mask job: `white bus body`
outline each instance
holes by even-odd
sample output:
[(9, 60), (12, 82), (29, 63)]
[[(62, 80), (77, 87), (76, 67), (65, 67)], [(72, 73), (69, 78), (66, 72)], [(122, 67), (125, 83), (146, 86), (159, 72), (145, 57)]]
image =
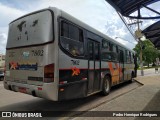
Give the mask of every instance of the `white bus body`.
[[(55, 101), (85, 97), (98, 92), (103, 91), (106, 96), (108, 94), (111, 86), (121, 83), (127, 80), (131, 80), (134, 76), (134, 72), (133, 51), (129, 50), (124, 46), (118, 43), (112, 39), (74, 18), (63, 11), (56, 8), (50, 8), (28, 14), (17, 19), (10, 23), (8, 36), (6, 56), (6, 67), (4, 85), (5, 89), (11, 90), (16, 92), (20, 92), (38, 97), (40, 97)], [(70, 49), (73, 47), (78, 48), (78, 53), (76, 49)], [(125, 56), (127, 56), (125, 61)]]

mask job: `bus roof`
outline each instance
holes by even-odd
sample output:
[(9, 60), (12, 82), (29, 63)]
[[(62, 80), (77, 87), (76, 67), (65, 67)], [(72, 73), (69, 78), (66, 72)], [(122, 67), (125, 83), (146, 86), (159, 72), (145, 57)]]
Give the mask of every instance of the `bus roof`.
[(78, 25), (91, 32), (101, 37), (114, 43), (118, 45), (131, 51), (134, 52), (134, 51), (124, 45), (119, 42), (115, 40), (103, 33), (90, 26), (85, 23), (81, 21), (69, 14), (64, 11), (57, 8), (56, 9), (61, 11), (61, 16), (67, 19), (72, 22), (77, 24)]

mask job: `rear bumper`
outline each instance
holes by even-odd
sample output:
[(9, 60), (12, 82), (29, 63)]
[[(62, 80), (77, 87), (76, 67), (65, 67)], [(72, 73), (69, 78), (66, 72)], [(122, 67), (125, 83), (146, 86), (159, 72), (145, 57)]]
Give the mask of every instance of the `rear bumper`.
[(8, 81), (4, 81), (4, 88), (8, 90), (10, 90), (16, 92), (23, 92), (21, 91), (20, 90), (20, 88), (25, 88), (25, 93), (24, 91), (23, 93), (31, 95), (35, 97), (38, 97), (47, 99), (55, 101), (57, 101), (57, 97), (53, 96), (55, 95), (49, 94), (52, 92), (48, 89), (48, 91), (46, 88), (49, 88), (50, 84), (45, 83), (41, 86), (32, 85), (20, 83)]

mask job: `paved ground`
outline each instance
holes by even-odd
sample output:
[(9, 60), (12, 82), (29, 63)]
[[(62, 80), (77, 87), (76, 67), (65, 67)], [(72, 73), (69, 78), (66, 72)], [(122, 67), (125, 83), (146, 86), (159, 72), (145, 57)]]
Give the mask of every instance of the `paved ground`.
[[(156, 73), (154, 68), (150, 68), (152, 69), (145, 69), (144, 72), (144, 76), (149, 76), (160, 75), (160, 67), (159, 69), (158, 73), (157, 71)], [(137, 72), (137, 76), (141, 76), (141, 70), (138, 70)]]
[[(160, 73), (155, 73), (154, 69), (144, 70), (144, 77), (140, 76), (140, 71), (138, 71), (138, 77), (135, 79), (142, 84), (145, 84), (142, 86), (137, 86), (136, 82), (122, 86), (119, 87), (121, 88), (116, 89), (112, 89), (110, 96), (102, 97), (98, 94), (85, 98), (81, 99), (63, 102), (55, 102), (44, 100), (45, 99), (36, 98), (24, 94), (11, 92), (6, 90), (5, 91), (3, 87), (1, 83), (0, 85), (0, 92), (1, 96), (0, 103), (0, 110), (2, 111), (15, 110), (19, 111), (24, 110), (30, 111), (39, 110), (49, 111), (60, 110), (87, 111), (89, 110), (90, 111), (80, 115), (82, 117), (63, 118), (59, 118), (61, 119), (88, 120), (95, 119), (100, 120), (98, 119), (111, 120), (144, 120), (142, 119), (152, 120), (152, 118), (146, 117), (148, 118), (140, 117), (142, 118), (136, 117), (138, 118), (130, 117), (107, 117), (104, 115), (106, 117), (91, 117), (93, 116), (97, 116), (103, 113), (106, 114), (110, 112), (108, 111), (160, 111), (160, 80), (160, 76), (159, 78)], [(46, 118), (44, 119), (51, 120), (56, 118)], [(88, 112), (90, 117), (83, 117), (88, 114)], [(155, 120), (159, 120), (160, 118), (154, 118)], [(97, 112), (99, 111), (104, 111), (102, 112)], [(8, 97), (5, 96), (7, 95)]]
[[(96, 112), (99, 111), (105, 111), (107, 115), (108, 114), (110, 113), (106, 111), (150, 111), (150, 112), (155, 111), (160, 111), (160, 73), (155, 73), (154, 69), (150, 69), (150, 70), (144, 70), (145, 76), (139, 76), (140, 74), (138, 73), (138, 77), (135, 79), (142, 84), (144, 85), (119, 97), (118, 98), (106, 103), (99, 106), (91, 110), (87, 113), (82, 114), (81, 117), (73, 118), (75, 120), (97, 120), (101, 119), (108, 120), (160, 120), (160, 118), (156, 117), (153, 118), (149, 117), (83, 117), (86, 116), (97, 116), (94, 114), (98, 114), (97, 115), (102, 112)], [(94, 111), (95, 112), (90, 112), (90, 111)], [(141, 71), (137, 71), (139, 72)], [(121, 112), (123, 113), (125, 112)]]
[[(38, 120), (47, 120), (64, 119), (68, 119), (67, 117), (63, 118), (62, 116), (64, 113), (66, 117), (71, 116), (77, 114), (77, 112), (72, 112), (75, 111), (87, 111), (97, 107), (98, 106), (117, 98), (117, 97), (122, 96), (127, 93), (139, 87), (141, 87), (141, 85), (134, 81), (131, 83), (125, 83), (118, 86), (113, 87), (109, 96), (104, 96), (100, 94), (96, 94), (85, 98), (73, 100), (56, 102), (43, 99), (39, 98), (33, 97), (32, 96), (16, 92), (9, 91), (4, 89), (2, 80), (1, 82), (0, 80), (0, 112), (3, 111), (52, 111), (53, 116), (56, 113), (53, 111), (65, 111), (63, 112), (59, 112), (60, 118), (51, 117), (49, 118), (41, 118), (43, 119), (38, 118)], [(20, 120), (23, 118), (0, 118), (0, 120)], [(24, 120), (28, 120), (29, 119), (27, 118)], [(70, 111), (69, 113), (68, 115), (68, 111)], [(29, 120), (33, 120), (31, 119), (30, 119)]]

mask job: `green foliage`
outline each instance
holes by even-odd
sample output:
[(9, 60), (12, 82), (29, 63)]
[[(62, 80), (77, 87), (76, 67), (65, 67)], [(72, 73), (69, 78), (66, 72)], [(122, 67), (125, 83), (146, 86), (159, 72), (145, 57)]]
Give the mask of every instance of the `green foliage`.
[(156, 58), (159, 57), (160, 57), (160, 53), (154, 46), (151, 42), (150, 40), (144, 40), (146, 41), (141, 41), (141, 44), (139, 41), (138, 43), (133, 50), (137, 53), (139, 59), (140, 58), (139, 54), (140, 56), (141, 45), (144, 46), (144, 49), (142, 49), (143, 59), (144, 62), (148, 63), (148, 65), (151, 63), (155, 62)]

